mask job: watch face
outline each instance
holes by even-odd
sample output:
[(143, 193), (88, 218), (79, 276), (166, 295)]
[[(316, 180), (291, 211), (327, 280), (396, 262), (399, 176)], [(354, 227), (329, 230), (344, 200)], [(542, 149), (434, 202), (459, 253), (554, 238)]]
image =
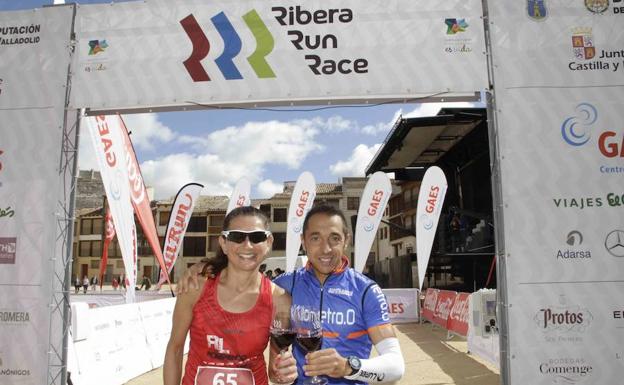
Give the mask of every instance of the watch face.
[(350, 365), (352, 369), (357, 370), (355, 371), (360, 370), (361, 366), (361, 363), (358, 357), (352, 356), (350, 356), (348, 362), (349, 360), (349, 365)]

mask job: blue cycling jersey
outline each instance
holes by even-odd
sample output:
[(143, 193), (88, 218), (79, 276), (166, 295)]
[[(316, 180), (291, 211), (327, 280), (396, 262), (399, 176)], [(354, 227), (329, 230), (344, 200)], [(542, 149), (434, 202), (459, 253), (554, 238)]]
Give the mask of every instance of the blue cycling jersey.
[[(343, 357), (354, 356), (365, 359), (369, 358), (372, 346), (367, 330), (373, 327), (390, 323), (387, 302), (381, 289), (374, 281), (350, 268), (338, 270), (327, 278), (322, 286), (310, 266), (280, 275), (274, 282), (292, 295), (293, 311), (317, 311), (322, 308), (321, 316), (323, 331), (322, 349), (333, 348)], [(306, 378), (301, 367), (305, 364), (305, 352), (296, 342), (293, 346), (293, 353), (297, 363), (298, 375), (297, 384), (301, 384)], [(334, 378), (326, 376), (329, 384), (364, 384), (364, 382), (348, 380), (344, 378)]]

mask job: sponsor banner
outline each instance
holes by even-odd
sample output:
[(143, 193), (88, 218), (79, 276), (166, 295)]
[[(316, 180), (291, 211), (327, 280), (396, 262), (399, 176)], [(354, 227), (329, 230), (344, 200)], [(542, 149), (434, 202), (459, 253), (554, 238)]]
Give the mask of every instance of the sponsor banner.
[(392, 186), (390, 180), (384, 172), (378, 171), (373, 174), (369, 179), (362, 193), (356, 222), (354, 245), (354, 269), (359, 272), (362, 272), (367, 260), (386, 206), (392, 192)]
[(115, 235), (115, 230), (114, 226), (111, 212), (109, 206), (107, 208), (104, 220), (104, 241), (102, 247), (102, 258), (101, 258), (99, 275), (100, 289), (102, 288), (103, 284), (104, 276), (107, 265), (108, 257), (108, 248), (113, 239)]
[[(159, 264), (162, 271), (166, 269), (165, 262), (161, 250), (157, 232), (150, 204), (150, 200), (143, 179), (133, 146), (125, 123), (120, 115), (118, 115), (119, 122), (121, 126), (121, 133), (124, 145), (127, 171), (132, 206), (141, 226), (143, 233)], [(165, 277), (167, 281), (170, 280), (167, 273)]]
[(440, 290), (437, 295), (437, 299), (431, 322), (436, 324), (446, 329), (448, 320), (457, 292), (445, 290)]
[(134, 302), (136, 278), (136, 261), (137, 257), (136, 242), (136, 229), (134, 219), (134, 212), (131, 201), (131, 195), (128, 180), (128, 170), (126, 160), (127, 153), (124, 148), (123, 135), (122, 131), (124, 130), (118, 117), (95, 116), (85, 118), (91, 137), (106, 193), (110, 210), (112, 214), (125, 268), (127, 282), (126, 302)]
[(419, 301), (418, 303), (419, 293), (418, 289), (381, 289), (385, 295), (388, 306), (388, 311), (392, 323), (413, 322), (419, 322)]
[(624, 71), (624, 39), (617, 29), (624, 19), (624, 6), (620, 1), (592, 0), (571, 2), (548, 0), (526, 0), (528, 1), (494, 2), (489, 3), (492, 35), (496, 40), (495, 45), (497, 70), (500, 74), (498, 80), (504, 79), (505, 84), (497, 85), (507, 88), (546, 87), (578, 87), (609, 86), (620, 84)]
[(428, 321), (433, 322), (437, 301), (438, 301), (439, 289), (428, 288), (425, 293), (425, 295), (422, 310), (422, 317)]
[(89, 383), (96, 383), (106, 385), (114, 385), (124, 383), (133, 378), (152, 369), (149, 352), (146, 341), (146, 337), (137, 304), (124, 304), (126, 305), (113, 306), (90, 309), (89, 314), (91, 330), (87, 339), (73, 343), (77, 353), (78, 364), (83, 375), (90, 379)]
[(468, 312), (469, 308), (469, 293), (458, 293), (455, 298), (449, 315), (446, 328), (453, 333), (463, 336), (467, 336), (469, 327), (468, 320), (469, 316)]
[(292, 193), (288, 213), (288, 218), (286, 238), (286, 271), (294, 271), (301, 244), (301, 238), (304, 220), (307, 213), (312, 207), (316, 194), (316, 184), (314, 176), (309, 172), (305, 171), (298, 178)]
[[(72, 22), (73, 6), (63, 6), (61, 7), (43, 8), (21, 11), (0, 12), (0, 79), (0, 109), (17, 108), (64, 108), (65, 96), (65, 87), (67, 80)], [(59, 126), (48, 123), (57, 130)], [(13, 125), (13, 130), (18, 128)], [(13, 121), (1, 120), (5, 122)]]
[(151, 361), (152, 367), (155, 368), (163, 366), (166, 348), (170, 335), (171, 331), (173, 311), (176, 299), (172, 298), (159, 300), (142, 302), (138, 304), (139, 311), (145, 332), (146, 339)]
[(161, 270), (158, 284), (158, 288), (167, 281), (169, 275), (174, 266), (181, 248), (187, 227), (193, 212), (194, 207), (203, 185), (196, 183), (189, 183), (181, 188), (175, 197), (165, 235), (163, 251), (167, 274)]
[(197, 103), (208, 104), (309, 101), (332, 99), (390, 99), (454, 93), (471, 93), (488, 88), (481, 0), (434, 2), (419, 0), (390, 0), (382, 2), (364, 2), (355, 0), (309, 1), (299, 5), (291, 2), (250, 0), (205, 2), (156, 0), (152, 1), (78, 6), (76, 18), (76, 48), (71, 107), (99, 109), (137, 108), (151, 106), (189, 106)]
[(230, 197), (227, 208), (226, 215), (235, 208), (243, 206), (250, 206), (251, 202), (250, 194), (251, 188), (250, 182), (245, 178), (241, 178), (237, 183), (234, 188)]
[(438, 166), (433, 166), (428, 168), (424, 176), (420, 187), (416, 215), (416, 239), (419, 287), (422, 288), (430, 256), (431, 250), (436, 233), (438, 223), (447, 188), (447, 183), (446, 178), (442, 170)]
[(50, 315), (48, 311), (40, 311), (47, 308), (47, 299), (25, 298), (24, 291), (17, 288), (11, 288), (3, 290), (3, 297), (0, 301), (0, 383), (9, 385), (16, 384), (23, 384), (34, 385), (44, 383), (47, 375), (48, 351), (48, 332), (50, 320)]

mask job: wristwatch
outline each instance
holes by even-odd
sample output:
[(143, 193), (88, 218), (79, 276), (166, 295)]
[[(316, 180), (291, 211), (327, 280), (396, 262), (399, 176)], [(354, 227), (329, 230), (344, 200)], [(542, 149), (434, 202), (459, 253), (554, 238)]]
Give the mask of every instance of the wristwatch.
[(361, 368), (361, 362), (359, 358), (355, 356), (348, 356), (347, 361), (348, 365), (350, 366), (352, 370), (349, 376), (352, 376), (359, 372)]

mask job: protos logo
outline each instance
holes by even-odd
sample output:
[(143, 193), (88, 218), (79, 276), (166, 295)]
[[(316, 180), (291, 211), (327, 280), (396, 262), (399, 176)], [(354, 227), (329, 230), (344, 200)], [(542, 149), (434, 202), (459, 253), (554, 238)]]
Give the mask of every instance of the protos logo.
[[(246, 59), (259, 78), (276, 78), (272, 69), (264, 58), (271, 53), (274, 47), (274, 38), (256, 11), (252, 9), (241, 17), (256, 40), (256, 50)], [(240, 52), (242, 47), (242, 40), (225, 14), (221, 12), (211, 18), (212, 23), (223, 40), (224, 46), (223, 51), (219, 57), (214, 61), (226, 80), (244, 79), (233, 60)], [(183, 63), (189, 74), (194, 82), (211, 81), (210, 77), (200, 62), (208, 55), (210, 48), (210, 42), (192, 13), (179, 22), (191, 41), (193, 48), (191, 54)]]
[[(576, 106), (574, 115), (565, 119), (561, 126), (561, 134), (564, 141), (570, 145), (575, 147), (582, 146), (588, 142), (591, 138), (590, 130), (594, 124), (598, 119), (598, 111), (592, 104), (584, 102)], [(624, 135), (622, 135), (622, 143), (618, 145), (618, 140), (613, 139), (619, 135), (615, 131), (609, 130), (602, 131), (598, 138), (598, 149), (603, 156), (609, 158), (620, 157), (624, 157)]]
[(590, 324), (593, 319), (592, 314), (586, 309), (582, 309), (579, 307), (548, 307), (540, 309), (535, 315), (534, 318), (535, 323), (542, 329), (545, 331), (572, 332), (584, 332)]

